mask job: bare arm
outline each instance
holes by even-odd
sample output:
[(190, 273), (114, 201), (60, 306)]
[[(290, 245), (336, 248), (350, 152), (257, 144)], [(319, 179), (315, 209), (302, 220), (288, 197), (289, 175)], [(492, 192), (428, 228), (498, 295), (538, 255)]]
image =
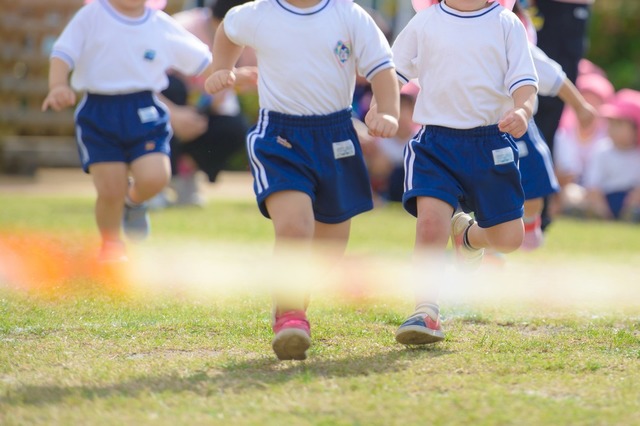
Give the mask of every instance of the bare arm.
[(49, 92), (42, 105), (42, 111), (45, 111), (49, 108), (58, 111), (75, 104), (76, 100), (75, 93), (69, 86), (68, 80), (70, 71), (68, 64), (64, 61), (55, 57), (50, 60), (49, 79)]
[(514, 108), (506, 112), (498, 124), (500, 131), (509, 133), (516, 138), (520, 138), (526, 133), (531, 116), (532, 118), (537, 92), (535, 86), (527, 85), (519, 87), (515, 90), (512, 96), (514, 103)]
[(522, 86), (515, 90), (512, 96), (514, 100), (514, 110), (522, 109), (526, 114), (527, 123), (533, 115), (534, 108), (537, 94), (537, 89), (533, 86), (528, 85), (526, 86)]
[(212, 94), (219, 92), (221, 90), (234, 86), (236, 77), (233, 71), (234, 67), (241, 55), (244, 47), (236, 44), (231, 41), (226, 34), (223, 21), (216, 31), (212, 50), (213, 60), (211, 67), (212, 74), (208, 77), (205, 83), (205, 89)]
[(579, 121), (581, 127), (587, 128), (594, 122), (598, 115), (596, 109), (590, 104), (589, 104), (576, 87), (567, 77), (565, 79), (558, 93), (559, 98), (573, 109)]
[(395, 71), (395, 68), (388, 68), (375, 74), (371, 81), (373, 95), (372, 102), (372, 106), (365, 118), (366, 123), (369, 128), (369, 133), (374, 136), (386, 137), (390, 137), (396, 134), (398, 128), (399, 106), (399, 87)]

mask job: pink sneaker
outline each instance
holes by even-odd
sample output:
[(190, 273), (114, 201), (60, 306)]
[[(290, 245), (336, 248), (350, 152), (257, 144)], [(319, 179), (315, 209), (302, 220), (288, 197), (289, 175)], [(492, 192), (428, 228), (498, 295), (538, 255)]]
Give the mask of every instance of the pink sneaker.
[(538, 248), (543, 245), (544, 240), (544, 236), (541, 227), (541, 218), (542, 217), (538, 216), (535, 221), (530, 223), (526, 223), (524, 227), (525, 232), (523, 242), (521, 246), (521, 250), (530, 251), (534, 250)]
[(111, 264), (126, 263), (128, 260), (124, 243), (120, 241), (104, 241), (101, 247), (100, 252), (98, 256), (98, 261), (102, 264)]
[(303, 310), (292, 310), (276, 315), (273, 327), (275, 333), (275, 337), (272, 342), (272, 347), (279, 360), (302, 360), (306, 359), (306, 350), (311, 346), (310, 329), (310, 325)]

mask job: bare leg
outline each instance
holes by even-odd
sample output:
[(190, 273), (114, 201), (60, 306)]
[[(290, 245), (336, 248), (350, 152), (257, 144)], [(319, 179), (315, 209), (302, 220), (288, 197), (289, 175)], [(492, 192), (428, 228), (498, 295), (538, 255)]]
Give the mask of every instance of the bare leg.
[(450, 222), (454, 210), (452, 206), (441, 200), (429, 197), (419, 197), (417, 201), (418, 215), (416, 226), (416, 239), (414, 249), (413, 265), (416, 287), (416, 304), (417, 310), (421, 305), (430, 304), (437, 306), (445, 263), (444, 254), (450, 235)]
[(130, 168), (133, 179), (133, 185), (129, 188), (128, 195), (130, 201), (136, 204), (142, 203), (159, 193), (169, 182), (171, 175), (170, 159), (167, 155), (160, 153), (152, 153), (138, 158), (131, 164)]
[(90, 171), (97, 194), (95, 209), (96, 222), (103, 241), (120, 241), (120, 233), (124, 201), (127, 189), (127, 164), (118, 162), (106, 162), (102, 163), (97, 163), (90, 166)]
[[(275, 336), (272, 342), (272, 347), (279, 360), (301, 360), (306, 358), (306, 352), (311, 343), (310, 334), (310, 326), (305, 314), (308, 288), (303, 274), (297, 274), (292, 269), (297, 266), (308, 264), (308, 259), (311, 252), (311, 244), (315, 230), (315, 224), (311, 200), (307, 194), (296, 191), (282, 191), (273, 194), (266, 199), (266, 205), (274, 226), (276, 240), (274, 249), (277, 261), (282, 262), (284, 257), (290, 269), (282, 275), (274, 292), (273, 329)], [(292, 249), (295, 249), (295, 257), (293, 254)]]
[[(266, 206), (274, 226), (275, 236), (275, 243), (274, 252), (277, 261), (281, 262), (288, 256), (295, 257), (296, 266), (302, 263), (308, 264), (311, 254), (312, 243), (315, 230), (315, 223), (311, 200), (307, 194), (297, 191), (282, 191), (273, 194), (266, 199)], [(279, 311), (296, 310), (304, 310), (308, 291), (302, 282), (294, 277), (287, 277), (287, 280), (283, 280), (275, 292), (275, 299)]]
[(490, 248), (503, 253), (508, 253), (517, 250), (522, 244), (524, 233), (524, 228), (522, 219), (516, 219), (511, 221), (503, 223), (487, 228), (481, 228), (475, 223), (468, 229), (468, 240), (470, 245), (474, 248)]

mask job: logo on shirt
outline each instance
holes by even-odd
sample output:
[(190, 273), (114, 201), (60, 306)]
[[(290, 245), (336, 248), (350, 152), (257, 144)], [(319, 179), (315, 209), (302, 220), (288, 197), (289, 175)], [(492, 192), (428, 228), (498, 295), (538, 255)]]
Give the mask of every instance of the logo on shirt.
[(342, 41), (338, 41), (334, 50), (335, 55), (341, 64), (343, 64), (348, 61), (351, 55), (351, 48), (350, 44)]
[(145, 51), (143, 56), (145, 60), (151, 61), (155, 58), (156, 54), (156, 51), (151, 49), (149, 49)]

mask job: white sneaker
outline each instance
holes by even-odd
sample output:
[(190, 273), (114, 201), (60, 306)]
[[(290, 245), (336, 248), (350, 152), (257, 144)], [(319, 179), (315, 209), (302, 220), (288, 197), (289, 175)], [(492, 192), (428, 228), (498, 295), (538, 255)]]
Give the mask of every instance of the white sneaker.
[(465, 233), (475, 222), (471, 216), (463, 212), (458, 212), (451, 218), (451, 242), (456, 254), (456, 258), (460, 266), (464, 269), (470, 270), (477, 268), (480, 264), (484, 254), (484, 249), (471, 249), (464, 244), (464, 237)]
[(176, 197), (174, 205), (181, 206), (195, 206), (202, 207), (204, 204), (204, 200), (200, 194), (199, 195), (198, 187), (195, 175), (188, 176), (177, 176), (173, 177), (170, 184), (176, 193)]
[(132, 241), (142, 241), (149, 237), (150, 229), (150, 222), (147, 205), (145, 203), (135, 206), (130, 206), (126, 204), (124, 209), (123, 228), (125, 235)]

